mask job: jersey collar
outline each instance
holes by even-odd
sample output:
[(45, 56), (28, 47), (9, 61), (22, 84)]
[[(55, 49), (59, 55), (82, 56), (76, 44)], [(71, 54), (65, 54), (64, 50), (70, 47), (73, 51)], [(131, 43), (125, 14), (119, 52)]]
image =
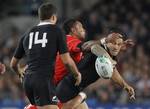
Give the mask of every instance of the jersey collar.
[(76, 36), (73, 36), (69, 34), (65, 35), (68, 37), (72, 37), (78, 39)]
[(54, 23), (48, 22), (40, 22), (37, 26), (45, 25), (52, 24)]

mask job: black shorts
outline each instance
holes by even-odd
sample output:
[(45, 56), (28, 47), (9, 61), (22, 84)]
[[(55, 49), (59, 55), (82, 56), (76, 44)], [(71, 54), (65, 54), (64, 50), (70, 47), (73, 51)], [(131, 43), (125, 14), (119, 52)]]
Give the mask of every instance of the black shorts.
[(56, 90), (56, 94), (59, 100), (63, 103), (64, 103), (72, 99), (78, 95), (80, 91), (80, 90), (79, 86), (75, 86), (75, 80), (72, 75), (67, 75), (64, 79), (63, 77), (63, 81), (62, 79), (57, 86)]
[(55, 86), (51, 81), (49, 76), (39, 75), (41, 76), (34, 74), (26, 74), (24, 80), (23, 84), (24, 86), (25, 92), (31, 104), (39, 106), (49, 105), (53, 104), (51, 105), (54, 105), (58, 103), (54, 100), (52, 99), (54, 98), (56, 94), (55, 93)]

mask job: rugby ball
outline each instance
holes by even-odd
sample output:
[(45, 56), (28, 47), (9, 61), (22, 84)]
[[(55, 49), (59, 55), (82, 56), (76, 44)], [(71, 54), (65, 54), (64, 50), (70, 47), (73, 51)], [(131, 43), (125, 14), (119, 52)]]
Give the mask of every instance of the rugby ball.
[(110, 79), (112, 77), (113, 71), (113, 66), (109, 58), (103, 55), (102, 56), (98, 56), (95, 62), (95, 66), (97, 74), (102, 78), (106, 79)]

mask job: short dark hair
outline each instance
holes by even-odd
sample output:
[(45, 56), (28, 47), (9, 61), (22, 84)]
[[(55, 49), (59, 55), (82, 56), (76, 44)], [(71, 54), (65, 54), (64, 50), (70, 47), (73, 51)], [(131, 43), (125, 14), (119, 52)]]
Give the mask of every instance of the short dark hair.
[(71, 31), (71, 29), (75, 24), (78, 20), (76, 19), (68, 19), (70, 20), (66, 20), (63, 25), (63, 29), (65, 32), (65, 34), (69, 34)]
[(123, 40), (126, 40), (127, 38), (127, 34), (118, 27), (110, 27), (109, 30), (109, 34), (114, 33), (118, 33), (122, 35), (123, 37), (122, 36)]
[(41, 5), (38, 10), (39, 18), (41, 20), (45, 20), (49, 19), (52, 15), (57, 13), (57, 8), (53, 5), (49, 3), (45, 3)]

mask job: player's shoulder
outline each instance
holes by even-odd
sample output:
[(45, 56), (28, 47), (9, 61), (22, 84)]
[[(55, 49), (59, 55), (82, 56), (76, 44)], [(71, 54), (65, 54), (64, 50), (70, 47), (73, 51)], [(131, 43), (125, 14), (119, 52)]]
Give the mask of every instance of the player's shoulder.
[(46, 29), (48, 29), (54, 31), (55, 30), (56, 31), (60, 29), (57, 25), (47, 24), (45, 25), (36, 25), (31, 28), (30, 31), (38, 31), (36, 30), (41, 31), (42, 31)]
[(65, 36), (65, 31), (64, 33), (63, 29), (58, 26), (55, 26), (55, 32), (56, 32), (58, 36), (63, 36), (61, 35)]
[(50, 24), (46, 24), (48, 25), (44, 25), (38, 26), (38, 25), (35, 27), (40, 28), (49, 28), (59, 30), (61, 28), (59, 26)]
[(78, 43), (82, 41), (72, 36), (68, 36), (67, 34), (66, 38), (67, 36), (67, 43)]
[(101, 43), (101, 47), (105, 49), (106, 51), (110, 56), (113, 60), (117, 61), (117, 57), (115, 56), (111, 56), (108, 49), (106, 45), (102, 44)]
[(57, 31), (62, 32), (63, 31), (59, 26), (55, 25), (55, 27), (54, 27)]
[(22, 34), (20, 38), (21, 40), (25, 39), (28, 35), (30, 31), (31, 30), (27, 30), (24, 34)]
[(45, 25), (44, 28), (49, 28), (49, 30), (55, 32), (55, 33), (59, 33), (63, 31), (62, 30), (59, 26), (55, 25), (48, 24), (50, 25)]

